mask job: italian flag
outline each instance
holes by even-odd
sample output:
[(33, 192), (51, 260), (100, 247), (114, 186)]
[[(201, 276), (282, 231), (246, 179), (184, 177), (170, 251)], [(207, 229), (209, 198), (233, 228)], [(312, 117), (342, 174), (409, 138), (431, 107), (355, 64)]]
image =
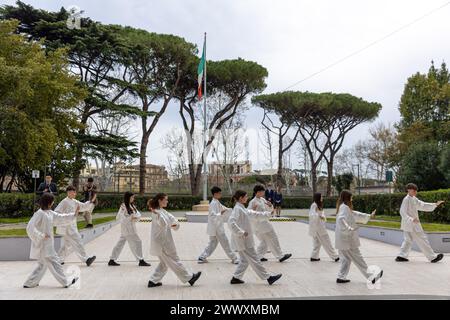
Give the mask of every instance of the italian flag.
[(202, 91), (202, 85), (206, 69), (206, 36), (204, 42), (202, 56), (200, 62), (198, 66), (198, 93), (199, 101), (200, 99), (201, 101), (203, 92)]

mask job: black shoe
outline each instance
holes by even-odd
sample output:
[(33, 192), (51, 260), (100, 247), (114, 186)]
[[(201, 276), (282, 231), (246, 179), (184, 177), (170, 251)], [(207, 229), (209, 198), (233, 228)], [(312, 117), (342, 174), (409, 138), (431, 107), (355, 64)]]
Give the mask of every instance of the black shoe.
[(267, 280), (269, 284), (270, 285), (271, 285), (281, 278), (282, 274), (277, 274), (279, 275), (270, 276)]
[(93, 224), (88, 224), (87, 223), (86, 228), (93, 228)]
[(410, 261), (406, 258), (402, 258), (404, 257), (397, 256), (395, 260), (397, 262), (407, 262)]
[(79, 278), (77, 277), (75, 277), (70, 284), (65, 286), (65, 288), (68, 288), (77, 282)]
[(372, 284), (375, 284), (383, 275), (383, 270), (381, 270), (381, 272), (372, 280)]
[(140, 259), (138, 266), (150, 266), (152, 265), (146, 262), (146, 261), (142, 259), (141, 261)]
[(111, 259), (110, 261), (109, 259), (108, 266), (120, 266), (120, 264)]
[(241, 284), (246, 283), (242, 280), (238, 279), (234, 277), (233, 277), (230, 282), (232, 284)]
[(339, 257), (334, 260), (335, 262), (339, 262), (340, 258)]
[(310, 258), (311, 263), (312, 262), (316, 262), (320, 261), (320, 258), (316, 259), (317, 258)]
[(443, 259), (444, 255), (441, 253), (439, 254), (438, 254), (436, 258), (431, 261), (431, 263), (435, 263), (438, 262)]
[(162, 286), (162, 283), (158, 282), (160, 283), (155, 283), (151, 281), (148, 282), (148, 286), (149, 288), (152, 287), (157, 287)]
[(63, 265), (66, 263), (64, 262), (59, 263), (62, 265)]
[(268, 259), (263, 257), (263, 258), (260, 259), (261, 262), (267, 262), (268, 260)]
[(351, 280), (345, 279), (339, 279), (339, 278), (335, 281), (338, 283), (349, 283), (350, 281)]
[(89, 258), (88, 258), (86, 262), (86, 265), (89, 266), (95, 261), (96, 257), (97, 256), (93, 256)]
[(30, 287), (32, 286), (28, 286), (24, 285), (23, 288), (34, 288), (39, 286), (39, 284), (38, 284), (35, 286)]
[(279, 261), (280, 263), (287, 260), (288, 259), (292, 257), (292, 254), (285, 254)]
[(200, 278), (201, 274), (201, 272), (196, 272), (198, 273), (195, 273), (191, 279), (191, 280), (188, 281), (191, 286), (193, 286), (198, 279)]

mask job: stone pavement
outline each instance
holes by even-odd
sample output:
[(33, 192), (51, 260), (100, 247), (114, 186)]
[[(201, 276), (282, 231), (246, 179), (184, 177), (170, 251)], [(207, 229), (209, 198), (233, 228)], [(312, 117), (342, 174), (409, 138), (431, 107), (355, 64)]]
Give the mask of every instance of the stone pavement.
[[(0, 262), (0, 299), (129, 299), (133, 300), (150, 299), (251, 299), (344, 298), (416, 298), (420, 297), (450, 298), (450, 260), (447, 255), (441, 263), (431, 264), (418, 252), (412, 252), (410, 263), (396, 263), (394, 259), (400, 248), (373, 240), (361, 239), (362, 246), (361, 250), (369, 265), (378, 265), (385, 271), (379, 289), (369, 289), (361, 273), (352, 265), (349, 277), (353, 282), (345, 285), (339, 285), (335, 283), (339, 265), (328, 258), (322, 250), (321, 255), (322, 261), (314, 263), (309, 261), (311, 246), (311, 240), (307, 233), (308, 225), (297, 222), (274, 222), (273, 224), (279, 236), (282, 249), (293, 254), (293, 258), (283, 263), (278, 262), (269, 254), (265, 255), (270, 259), (264, 264), (271, 272), (284, 274), (278, 283), (271, 286), (258, 278), (250, 267), (244, 277), (246, 284), (233, 286), (229, 284), (235, 266), (231, 264), (219, 246), (207, 264), (198, 265), (196, 259), (207, 244), (206, 224), (198, 223), (182, 223), (179, 231), (173, 232), (179, 255), (188, 268), (194, 271), (202, 271), (202, 276), (194, 287), (181, 283), (170, 270), (164, 279), (162, 288), (147, 288), (148, 277), (158, 263), (156, 257), (149, 257), (149, 247), (151, 223), (138, 223), (138, 231), (143, 242), (144, 255), (152, 267), (138, 267), (127, 245), (119, 258), (120, 267), (108, 267), (107, 262), (112, 249), (119, 237), (120, 231), (119, 225), (86, 245), (87, 253), (97, 255), (97, 261), (89, 268), (79, 262), (73, 254), (66, 260), (65, 269), (72, 270), (79, 268), (81, 279), (79, 288), (62, 289), (48, 271), (37, 289), (22, 289), (23, 282), (35, 266), (35, 262)], [(331, 237), (334, 244), (334, 233), (329, 231)]]

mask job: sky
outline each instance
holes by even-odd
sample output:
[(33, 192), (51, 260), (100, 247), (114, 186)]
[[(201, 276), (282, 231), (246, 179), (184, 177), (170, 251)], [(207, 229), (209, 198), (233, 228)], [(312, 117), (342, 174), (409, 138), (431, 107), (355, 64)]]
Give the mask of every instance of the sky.
[[(348, 148), (359, 141), (368, 138), (368, 128), (379, 122), (392, 124), (400, 120), (398, 105), (407, 78), (417, 72), (426, 73), (433, 59), (438, 66), (443, 61), (450, 62), (450, 4), (418, 21), (422, 16), (448, 2), (444, 0), (398, 0), (394, 1), (380, 0), (343, 0), (337, 1), (327, 0), (230, 0), (226, 1), (214, 0), (203, 1), (185, 0), (112, 0), (106, 1), (82, 0), (57, 1), (53, 0), (23, 1), (40, 9), (53, 10), (74, 5), (84, 10), (84, 15), (103, 23), (127, 25), (159, 33), (174, 34), (202, 47), (204, 31), (208, 33), (207, 58), (213, 60), (241, 58), (254, 61), (268, 69), (267, 87), (264, 93), (272, 93), (288, 89), (301, 91), (347, 93), (360, 97), (368, 101), (382, 103), (383, 109), (375, 122), (358, 126), (347, 137), (343, 147)], [(176, 105), (171, 105), (151, 137), (147, 154), (149, 163), (167, 164), (167, 151), (160, 147), (160, 140), (172, 128), (182, 126)], [(254, 106), (247, 113), (246, 127), (250, 140), (250, 158), (255, 169), (265, 167), (265, 162), (257, 148), (257, 133), (263, 113)], [(383, 39), (372, 46), (298, 84), (303, 79), (379, 40)], [(4, 4), (12, 4), (16, 1), (3, 1)], [(135, 135), (140, 134), (137, 128)]]

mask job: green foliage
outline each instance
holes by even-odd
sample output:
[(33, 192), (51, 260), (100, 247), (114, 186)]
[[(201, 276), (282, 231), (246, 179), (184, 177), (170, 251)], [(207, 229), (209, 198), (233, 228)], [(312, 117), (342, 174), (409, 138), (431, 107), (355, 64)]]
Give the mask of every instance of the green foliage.
[(405, 186), (406, 184), (411, 182), (416, 183), (421, 190), (434, 190), (447, 187), (450, 182), (445, 178), (444, 173), (440, 171), (441, 157), (440, 153), (441, 148), (435, 143), (431, 142), (421, 142), (423, 143), (412, 145), (409, 149), (407, 154), (403, 155), (402, 160), (398, 174), (397, 181), (400, 186)]
[(334, 177), (334, 185), (339, 193), (343, 190), (345, 189), (349, 190), (354, 178), (353, 173), (349, 172), (350, 173), (346, 173)]
[[(376, 208), (379, 215), (398, 217), (401, 203), (407, 193), (398, 193), (394, 194), (358, 195), (353, 195), (353, 202), (355, 210), (366, 212), (371, 212)], [(9, 218), (27, 217), (33, 215), (32, 204), (33, 194), (0, 194), (0, 217)], [(421, 220), (431, 222), (441, 222), (450, 223), (450, 189), (432, 191), (424, 191), (418, 193), (418, 198), (426, 202), (436, 202), (443, 199), (446, 202), (438, 208), (432, 213), (420, 213)], [(200, 202), (201, 197), (173, 195), (169, 195), (169, 201), (168, 210), (183, 210), (190, 211), (192, 207)], [(123, 195), (113, 194), (99, 194), (98, 199), (99, 202), (95, 212), (110, 212), (118, 209), (123, 200)], [(312, 197), (285, 197), (283, 200), (283, 209), (308, 209), (312, 202)], [(152, 195), (140, 196), (136, 194), (136, 203), (138, 208), (143, 211), (147, 208), (146, 204)], [(337, 197), (324, 197), (324, 208), (336, 208)], [(223, 197), (222, 202), (229, 207), (233, 207), (233, 203), (230, 197)], [(66, 194), (62, 194), (57, 197), (56, 203), (62, 200)]]
[(76, 85), (76, 79), (70, 75), (68, 69), (66, 51), (62, 49), (46, 54), (40, 43), (30, 42), (22, 35), (15, 34), (19, 21), (11, 20), (0, 21), (0, 133), (0, 179), (6, 175), (16, 176), (26, 176), (31, 169), (40, 168), (50, 161), (54, 152), (72, 138), (72, 131), (78, 127), (74, 113), (74, 108), (85, 97), (85, 91)]

